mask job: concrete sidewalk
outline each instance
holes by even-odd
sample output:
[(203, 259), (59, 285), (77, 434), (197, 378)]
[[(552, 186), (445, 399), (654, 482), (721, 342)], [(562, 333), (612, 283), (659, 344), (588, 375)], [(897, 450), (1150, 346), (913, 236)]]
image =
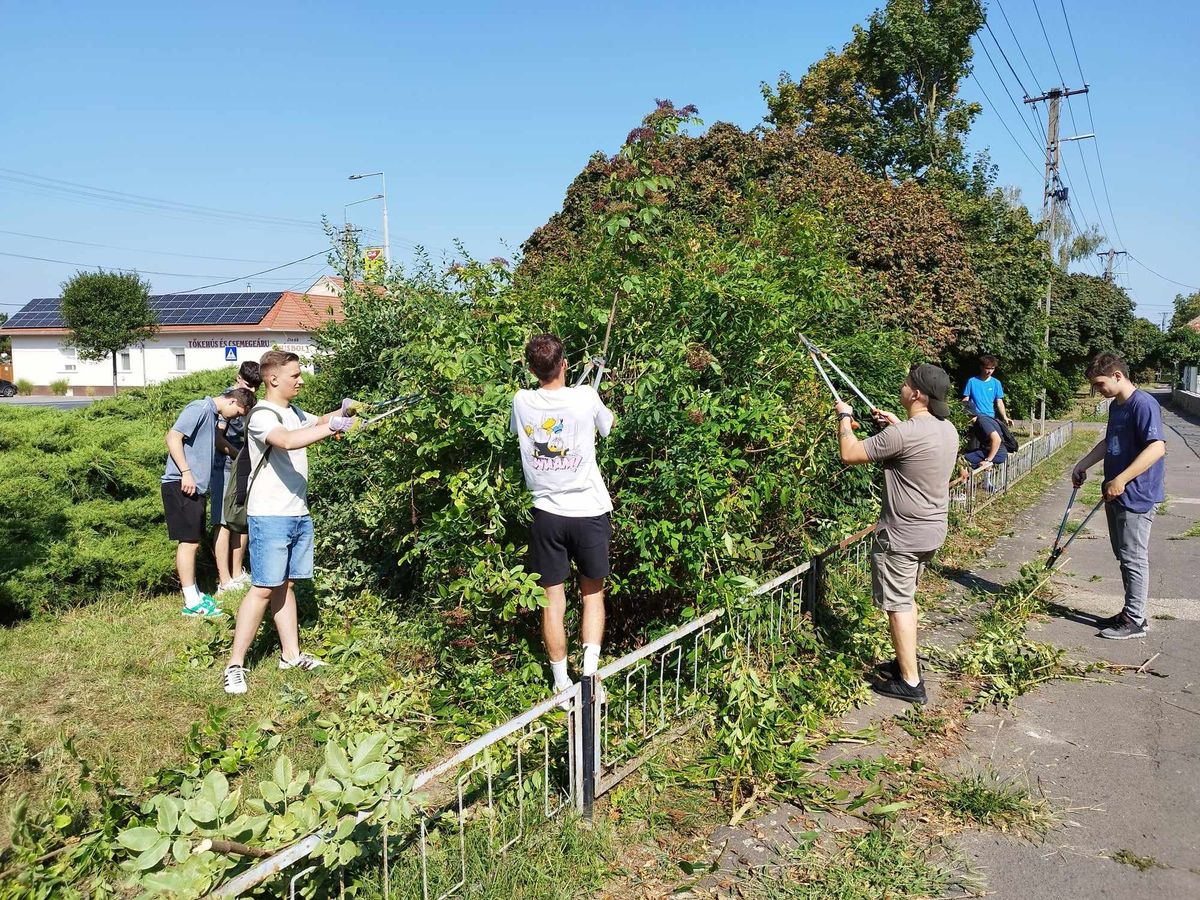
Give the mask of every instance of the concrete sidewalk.
[[(964, 771), (993, 769), (1001, 775), (1021, 779), (1050, 798), (1063, 813), (1064, 824), (1038, 845), (991, 832), (968, 832), (959, 839), (960, 850), (986, 878), (990, 896), (1005, 898), (1200, 898), (1200, 598), (1200, 538), (1178, 538), (1200, 519), (1200, 424), (1163, 407), (1168, 430), (1167, 505), (1154, 522), (1151, 551), (1150, 633), (1146, 639), (1108, 641), (1098, 638), (1094, 620), (1119, 612), (1123, 599), (1119, 572), (1109, 546), (1106, 524), (1099, 514), (1074, 543), (1055, 581), (1063, 613), (1031, 626), (1031, 637), (1063, 647), (1071, 658), (1140, 667), (1153, 657), (1142, 674), (1105, 675), (1106, 682), (1055, 682), (1023, 697), (1007, 713), (974, 716), (966, 749), (955, 764)], [(1050, 545), (1070, 489), (1065, 479), (1014, 525), (1015, 534), (998, 547), (996, 559), (1008, 570)], [(1142, 857), (1145, 870), (1113, 858)], [(989, 570), (988, 577), (1003, 581), (1008, 574)]]

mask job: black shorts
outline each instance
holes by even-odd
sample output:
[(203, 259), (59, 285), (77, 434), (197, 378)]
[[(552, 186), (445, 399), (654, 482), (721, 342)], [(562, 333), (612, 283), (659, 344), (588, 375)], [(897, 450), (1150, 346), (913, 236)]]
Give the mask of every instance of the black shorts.
[(530, 537), (530, 562), (532, 571), (539, 573), (539, 585), (547, 587), (563, 583), (569, 574), (569, 564), (573, 559), (580, 576), (601, 580), (610, 574), (609, 549), (612, 532), (610, 514), (588, 517), (567, 517), (554, 514), (535, 508)]
[(181, 481), (172, 481), (161, 483), (161, 492), (166, 519), (169, 538), (177, 542), (201, 543), (204, 537), (207, 496), (198, 493), (191, 496), (185, 495), (181, 489)]

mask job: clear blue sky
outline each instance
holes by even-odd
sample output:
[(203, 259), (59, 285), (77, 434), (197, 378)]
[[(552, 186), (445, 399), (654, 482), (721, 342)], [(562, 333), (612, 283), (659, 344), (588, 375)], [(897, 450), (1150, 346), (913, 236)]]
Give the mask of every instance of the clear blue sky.
[[(829, 47), (840, 47), (877, 3), (660, 3), (652, 11), (635, 4), (512, 4), (280, 3), (28, 3), (0, 0), (6, 45), (1, 58), (0, 253), (173, 274), (146, 275), (157, 292), (185, 290), (237, 278), (226, 290), (301, 287), (322, 271), (320, 258), (251, 280), (241, 276), (322, 250), (326, 239), (317, 227), (190, 215), (152, 204), (135, 206), (28, 183), (27, 174), (180, 203), (315, 223), (323, 213), (340, 224), (344, 204), (377, 193), (376, 181), (347, 182), (352, 172), (387, 170), (393, 253), (402, 262), (417, 242), (439, 252), (460, 238), (475, 256), (505, 255), (558, 208), (568, 183), (596, 149), (612, 152), (658, 96), (698, 105), (703, 119), (754, 126), (764, 113), (758, 85), (786, 69), (798, 76)], [(1191, 3), (1066, 2), (1091, 100), (1116, 227), (1136, 259), (1177, 281), (1200, 286), (1200, 183), (1193, 171), (1198, 143), (1196, 42), (1200, 14)], [(976, 77), (963, 88), (968, 98), (993, 100), (971, 134), (972, 149), (989, 148), (1005, 183), (1040, 208), (1042, 150), (1022, 123), (982, 52), (976, 51)], [(1060, 83), (1030, 0), (1003, 3), (1029, 67), (993, 1), (991, 27), (1030, 92)], [(0, 310), (11, 312), (31, 297), (54, 295), (73, 267), (0, 254)], [(1064, 150), (1076, 217), (1113, 231), (1094, 149), (1079, 143)], [(1128, 260), (1117, 267), (1143, 313), (1157, 321), (1179, 288)], [(1080, 80), (1058, 0), (1038, 0), (1064, 79), (1074, 87)], [(367, 228), (381, 228), (378, 202), (351, 207), (351, 219)], [(1015, 81), (984, 31), (989, 50), (1020, 104)], [(1079, 132), (1092, 131), (1084, 102), (1072, 100)], [(1097, 203), (1084, 178), (1079, 149), (1085, 153)], [(1005, 121), (1035, 165), (1025, 158), (999, 122)], [(1064, 113), (1063, 135), (1078, 133)]]

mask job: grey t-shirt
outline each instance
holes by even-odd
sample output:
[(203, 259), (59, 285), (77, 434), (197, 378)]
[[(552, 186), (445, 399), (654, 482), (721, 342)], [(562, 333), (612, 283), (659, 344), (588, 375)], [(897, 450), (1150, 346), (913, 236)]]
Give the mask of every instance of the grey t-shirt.
[(864, 441), (867, 457), (884, 469), (885, 489), (881, 514), (876, 532), (884, 532), (889, 549), (909, 552), (925, 552), (938, 549), (946, 538), (949, 501), (949, 484), (955, 465), (958, 448), (958, 434), (952, 423), (927, 413), (891, 426)]

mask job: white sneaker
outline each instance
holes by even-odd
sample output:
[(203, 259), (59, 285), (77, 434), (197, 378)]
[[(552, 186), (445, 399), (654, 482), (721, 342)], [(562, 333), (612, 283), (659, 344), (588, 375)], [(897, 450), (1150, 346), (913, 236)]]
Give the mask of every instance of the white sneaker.
[(280, 656), (278, 668), (281, 670), (286, 670), (296, 668), (307, 671), (320, 667), (325, 666), (325, 662), (307, 653), (302, 652), (296, 659), (290, 661)]
[(242, 585), (234, 579), (219, 585), (213, 596), (216, 597), (220, 597), (236, 589)]
[(247, 691), (247, 684), (244, 667), (240, 665), (235, 665), (231, 664), (225, 668), (223, 677), (224, 689), (227, 694), (245, 694)]
[(239, 576), (231, 580), (231, 584), (238, 586), (249, 586), (251, 582), (251, 577), (250, 573), (243, 569)]

